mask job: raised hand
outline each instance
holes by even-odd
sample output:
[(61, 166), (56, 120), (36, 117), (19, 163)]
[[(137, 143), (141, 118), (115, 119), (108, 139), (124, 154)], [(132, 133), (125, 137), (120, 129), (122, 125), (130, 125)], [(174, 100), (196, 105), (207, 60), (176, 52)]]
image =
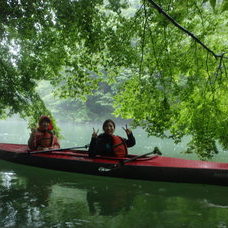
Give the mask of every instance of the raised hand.
[(98, 136), (99, 129), (96, 131), (93, 127), (93, 131), (92, 136), (93, 138), (97, 138)]
[(127, 135), (131, 134), (133, 132), (129, 129), (128, 128), (126, 123), (125, 127), (126, 128), (122, 127), (124, 131), (125, 131)]

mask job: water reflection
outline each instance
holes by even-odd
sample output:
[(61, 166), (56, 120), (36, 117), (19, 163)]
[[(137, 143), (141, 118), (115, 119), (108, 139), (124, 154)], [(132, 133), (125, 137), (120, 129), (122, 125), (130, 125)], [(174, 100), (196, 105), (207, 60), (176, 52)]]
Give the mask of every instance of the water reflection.
[(107, 185), (105, 186), (98, 186), (91, 189), (87, 192), (87, 200), (89, 208), (90, 214), (93, 215), (105, 215), (103, 216), (112, 215), (116, 215), (120, 213), (123, 213), (127, 211), (131, 208), (132, 203), (136, 193), (134, 191), (130, 191), (130, 189), (126, 189), (126, 187), (122, 187), (115, 188), (115, 186), (111, 186)]
[[(49, 194), (48, 187), (43, 188), (43, 186), (39, 183), (42, 182), (38, 179), (34, 182), (29, 178), (25, 176), (20, 176), (14, 171), (10, 171), (6, 172), (0, 172), (0, 193), (1, 197), (0, 214), (0, 227), (27, 227), (32, 226), (39, 227), (43, 224), (40, 218), (41, 214), (41, 209), (47, 206), (48, 198)], [(1, 165), (2, 168), (2, 162)]]
[(203, 227), (227, 227), (228, 223), (228, 208), (227, 187), (205, 185), (183, 184), (155, 182), (99, 177), (67, 173), (48, 170), (13, 164), (0, 160), (0, 227), (92, 227), (197, 227), (200, 225)]

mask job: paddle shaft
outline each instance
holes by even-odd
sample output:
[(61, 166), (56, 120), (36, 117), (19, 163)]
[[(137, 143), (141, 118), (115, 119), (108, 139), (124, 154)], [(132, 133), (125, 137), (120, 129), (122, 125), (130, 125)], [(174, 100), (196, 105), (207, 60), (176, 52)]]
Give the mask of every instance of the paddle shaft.
[(84, 145), (86, 146), (75, 147), (63, 148), (53, 149), (47, 150), (35, 151), (27, 152), (30, 154), (42, 153), (46, 153), (54, 151), (59, 151), (70, 150), (77, 149), (88, 148), (88, 145)]
[(151, 152), (141, 155), (139, 155), (129, 159), (121, 161), (118, 163), (109, 168), (104, 167), (100, 167), (99, 166), (98, 171), (103, 172), (107, 172), (120, 168), (126, 164), (126, 163), (139, 159), (137, 158), (141, 158), (154, 153), (157, 149), (157, 146), (156, 149), (155, 149)]
[(125, 165), (123, 164), (139, 159), (137, 158), (141, 158), (151, 154), (155, 152), (154, 151), (141, 155), (139, 155), (129, 159), (121, 161), (120, 164), (121, 165)]

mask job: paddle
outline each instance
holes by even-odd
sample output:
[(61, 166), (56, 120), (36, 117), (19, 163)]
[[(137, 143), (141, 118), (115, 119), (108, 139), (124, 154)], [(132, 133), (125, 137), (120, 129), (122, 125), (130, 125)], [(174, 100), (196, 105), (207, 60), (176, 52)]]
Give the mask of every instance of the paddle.
[(127, 163), (137, 160), (139, 158), (141, 158), (151, 154), (156, 154), (160, 155), (162, 154), (158, 148), (159, 147), (155, 147), (153, 151), (148, 153), (142, 154), (144, 155), (139, 155), (132, 158), (121, 161), (118, 163), (111, 166), (113, 167), (107, 168), (103, 167), (99, 167), (98, 170), (101, 172), (108, 172), (114, 170), (112, 169), (117, 169), (122, 167), (123, 166)]
[(46, 153), (54, 151), (60, 151), (69, 150), (78, 149), (87, 148), (90, 146), (88, 145), (84, 145), (86, 146), (74, 147), (64, 148), (52, 149), (48, 150), (34, 151), (30, 151), (32, 152), (28, 151), (29, 154)]

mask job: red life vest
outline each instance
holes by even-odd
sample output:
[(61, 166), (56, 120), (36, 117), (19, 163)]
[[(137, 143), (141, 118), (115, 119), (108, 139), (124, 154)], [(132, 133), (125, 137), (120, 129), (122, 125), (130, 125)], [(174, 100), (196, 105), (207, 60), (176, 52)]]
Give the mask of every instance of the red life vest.
[(53, 135), (52, 133), (47, 131), (43, 132), (37, 131), (36, 136), (36, 146), (39, 147), (51, 147), (53, 143)]
[(127, 147), (124, 141), (121, 137), (113, 135), (112, 134), (113, 148), (113, 152), (116, 157), (125, 157), (129, 154), (128, 153)]
[(49, 131), (41, 131), (37, 129), (36, 131), (31, 134), (29, 139), (28, 141), (28, 145), (31, 150), (37, 150), (39, 148), (44, 148), (49, 147), (47, 148), (53, 147), (60, 148), (57, 137), (51, 132)]

